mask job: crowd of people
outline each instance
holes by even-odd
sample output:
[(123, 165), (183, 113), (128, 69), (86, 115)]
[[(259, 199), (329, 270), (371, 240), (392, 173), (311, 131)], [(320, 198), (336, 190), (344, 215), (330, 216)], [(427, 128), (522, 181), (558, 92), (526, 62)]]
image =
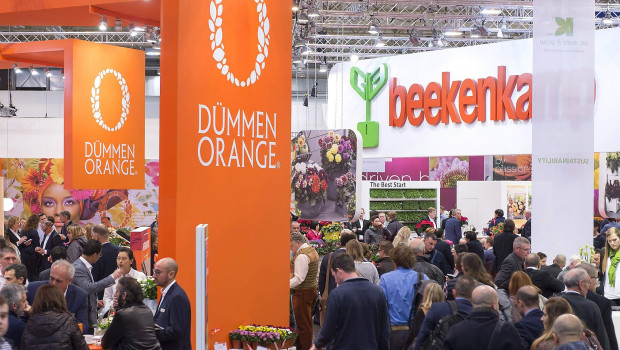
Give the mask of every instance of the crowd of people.
[[(616, 269), (620, 260), (620, 224), (611, 219), (602, 223), (594, 221), (593, 241), (596, 249), (588, 261), (582, 261), (579, 255), (568, 256), (558, 254), (547, 266), (547, 254), (531, 252), (531, 212), (527, 211), (525, 224), (519, 228), (498, 209), (489, 223), (489, 233), (494, 225), (502, 228), (499, 234), (480, 237), (474, 232), (461, 233), (451, 229), (450, 219), (460, 220), (460, 210), (454, 210), (435, 228), (436, 208), (429, 208), (427, 220), (434, 223), (418, 233), (397, 222), (394, 212), (382, 213), (371, 211), (369, 221), (363, 218), (350, 222), (340, 234), (340, 248), (321, 257), (300, 231), (299, 223), (293, 219), (291, 226), (291, 320), (299, 330), (298, 349), (390, 349), (394, 350), (461, 349), (525, 349), (529, 350), (570, 349), (619, 350), (612, 318), (612, 306), (620, 306), (620, 287), (616, 286), (617, 280)], [(379, 245), (379, 259), (375, 261), (365, 260), (361, 246), (365, 243)], [(313, 314), (315, 324), (320, 326), (319, 334), (313, 338)], [(450, 239), (445, 238), (450, 228)]]
[(161, 296), (154, 311), (145, 305), (143, 287), (139, 282), (147, 279), (146, 274), (137, 270), (133, 250), (110, 243), (110, 233), (114, 231), (107, 217), (102, 218), (101, 224), (73, 224), (70, 212), (63, 211), (59, 215), (61, 225), (55, 226), (55, 218), (42, 215), (31, 215), (25, 221), (13, 216), (6, 219), (5, 236), (0, 238), (0, 349), (89, 349), (85, 337), (90, 337), (101, 324), (112, 319), (100, 341), (103, 349), (161, 349), (166, 350), (191, 349), (191, 309), (189, 300), (185, 292), (176, 282), (178, 265), (172, 258), (161, 258), (155, 263), (152, 273), (153, 282), (161, 288)]

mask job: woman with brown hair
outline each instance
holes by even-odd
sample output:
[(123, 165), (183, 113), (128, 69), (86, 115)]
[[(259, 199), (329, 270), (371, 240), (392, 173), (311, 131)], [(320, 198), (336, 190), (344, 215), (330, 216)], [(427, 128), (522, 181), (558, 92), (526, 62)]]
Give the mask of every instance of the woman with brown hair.
[(82, 228), (77, 224), (70, 224), (67, 228), (67, 236), (69, 244), (67, 251), (67, 255), (69, 262), (73, 262), (77, 260), (81, 256), (87, 241)]
[(375, 266), (370, 262), (364, 261), (363, 249), (361, 244), (356, 240), (350, 240), (346, 245), (346, 253), (354, 260), (355, 266), (357, 271), (360, 276), (367, 279), (374, 284), (377, 285), (379, 284), (379, 279), (378, 272)]
[(84, 223), (83, 229), (85, 230), (84, 234), (86, 238), (86, 240), (88, 240), (92, 239), (92, 230), (94, 226), (94, 224), (90, 223), (86, 223), (85, 225)]
[(516, 294), (520, 288), (526, 285), (531, 285), (539, 292), (539, 306), (541, 310), (547, 299), (540, 294), (540, 289), (533, 284), (530, 277), (524, 271), (516, 271), (511, 277), (508, 291), (501, 289), (498, 290), (499, 300), (500, 298), (500, 304), (509, 304), (505, 301), (509, 300), (510, 310), (504, 310), (511, 313), (511, 322), (515, 323), (522, 319), (522, 317), (517, 306)]
[(481, 283), (495, 288), (492, 277), (487, 271), (482, 262), (479, 256), (475, 253), (465, 253), (461, 259), (461, 266), (463, 274), (471, 277), (475, 280)]
[(28, 281), (37, 281), (39, 273), (39, 263), (40, 255), (35, 252), (35, 248), (40, 246), (38, 230), (39, 224), (39, 215), (34, 214), (30, 216), (29, 215), (21, 235), (27, 238), (23, 243), (23, 247), (20, 251), (22, 264), (26, 265), (28, 272)]
[(39, 287), (35, 295), (30, 317), (22, 335), (21, 348), (26, 349), (38, 349), (40, 348), (64, 350), (76, 350), (89, 349), (74, 317), (67, 309), (66, 302), (63, 292), (57, 287), (51, 284), (44, 284)]

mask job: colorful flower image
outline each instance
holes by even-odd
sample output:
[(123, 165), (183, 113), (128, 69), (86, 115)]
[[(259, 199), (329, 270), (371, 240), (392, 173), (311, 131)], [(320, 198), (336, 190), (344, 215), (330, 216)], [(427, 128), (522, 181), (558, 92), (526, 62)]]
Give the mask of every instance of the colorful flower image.
[(111, 220), (112, 226), (119, 228), (124, 227), (148, 226), (154, 221), (158, 210), (159, 188), (158, 190), (159, 162), (155, 160), (146, 162), (145, 186), (144, 190), (129, 190), (117, 189), (103, 190), (81, 189), (69, 189), (64, 187), (64, 160), (57, 158), (33, 158), (29, 159), (13, 158), (4, 158), (2, 162), (2, 174), (6, 179), (3, 193), (5, 198), (11, 198), (14, 202), (14, 208), (6, 214), (25, 218), (32, 214), (42, 213), (56, 218), (57, 225), (61, 224), (59, 218), (60, 212), (66, 210), (71, 214), (71, 220), (75, 223), (100, 223), (101, 217), (108, 216)]
[(467, 181), (469, 177), (469, 157), (431, 157), (429, 161), (430, 173), (429, 173), (431, 181), (440, 181), (441, 188), (456, 188), (457, 181)]

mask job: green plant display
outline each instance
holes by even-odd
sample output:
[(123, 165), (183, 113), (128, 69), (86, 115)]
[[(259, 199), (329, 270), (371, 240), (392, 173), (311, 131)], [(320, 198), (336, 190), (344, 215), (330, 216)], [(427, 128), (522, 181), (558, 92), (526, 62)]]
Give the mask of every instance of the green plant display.
[(139, 283), (142, 289), (143, 293), (145, 299), (157, 299), (157, 286), (154, 281), (153, 277), (147, 277), (147, 279), (143, 281), (139, 281)]
[(420, 192), (420, 190), (414, 189), (408, 189), (403, 191), (404, 193), (404, 197), (407, 198), (419, 198), (421, 197)]

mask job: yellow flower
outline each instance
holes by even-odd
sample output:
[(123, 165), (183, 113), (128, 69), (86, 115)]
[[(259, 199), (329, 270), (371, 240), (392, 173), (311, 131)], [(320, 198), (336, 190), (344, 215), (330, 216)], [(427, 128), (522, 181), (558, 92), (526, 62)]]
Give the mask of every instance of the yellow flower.
[(26, 173), (26, 164), (24, 159), (14, 158), (16, 159), (2, 159), (2, 168), (7, 169), (7, 179), (21, 180)]
[(340, 154), (336, 154), (335, 157), (335, 161), (338, 163), (340, 163), (342, 159), (342, 156)]
[(337, 134), (335, 134), (334, 137), (334, 141), (337, 143), (339, 143), (341, 139), (341, 135)]
[(330, 152), (334, 154), (334, 155), (338, 153), (338, 145), (334, 144), (333, 144), (330, 150)]
[(303, 146), (303, 145), (305, 142), (303, 139), (299, 138), (298, 137), (297, 144), (299, 147)]
[(329, 161), (329, 162), (333, 162), (334, 161), (334, 157), (333, 154), (328, 152), (326, 155)]
[(329, 131), (328, 134), (328, 135), (333, 137), (335, 134), (333, 131)]
[(50, 175), (51, 177), (54, 181), (55, 182), (59, 184), (63, 184), (64, 182), (64, 160), (62, 159), (54, 159), (53, 163), (50, 169)]

